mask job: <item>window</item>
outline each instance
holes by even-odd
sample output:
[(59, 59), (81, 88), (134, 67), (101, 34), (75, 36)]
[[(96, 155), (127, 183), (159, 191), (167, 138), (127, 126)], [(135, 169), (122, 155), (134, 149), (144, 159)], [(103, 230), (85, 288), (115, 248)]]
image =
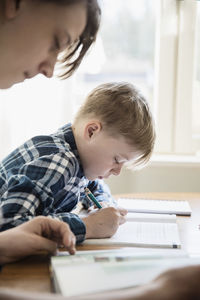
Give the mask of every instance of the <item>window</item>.
[(199, 121), (197, 118), (200, 98), (198, 96), (199, 82), (197, 76), (198, 68), (200, 63), (198, 50), (199, 36), (200, 33), (198, 25), (199, 20), (199, 16), (198, 12), (200, 3), (197, 1), (185, 0), (179, 2), (179, 38), (177, 68), (177, 91), (176, 96), (177, 106), (176, 108), (177, 112), (176, 116), (175, 151), (188, 154), (189, 153), (195, 154), (200, 148), (199, 130), (198, 125)]
[(11, 151), (30, 138), (36, 135), (53, 133), (55, 131), (65, 123), (67, 118), (63, 111), (64, 106), (67, 101), (67, 96), (65, 92), (65, 82), (59, 80), (55, 78), (47, 79), (40, 75), (38, 75), (35, 79), (25, 81), (23, 84), (18, 84), (7, 90), (0, 90), (0, 138), (1, 142), (0, 153), (0, 160)]
[(195, 30), (195, 41), (194, 68), (194, 75), (193, 88), (192, 117), (193, 115), (192, 124), (192, 128), (193, 138), (199, 140), (200, 138), (200, 119), (199, 115), (200, 111), (200, 2), (198, 2), (197, 5), (196, 19)]
[(78, 90), (76, 89), (76, 94), (77, 103), (81, 103), (83, 98), (82, 93), (86, 94), (99, 84), (110, 81), (129, 81), (138, 87), (148, 99), (151, 106), (153, 107), (154, 91), (154, 66), (155, 44), (156, 22), (157, 7), (158, 1), (154, 0), (153, 1), (143, 0), (138, 1), (128, 0), (124, 1), (118, 0), (101, 0), (102, 12), (102, 23), (96, 44), (88, 57), (77, 72), (76, 81), (78, 84)]
[(160, 19), (161, 20), (159, 46), (159, 53), (158, 90), (157, 101), (158, 105), (157, 118), (158, 118), (157, 127), (158, 132), (157, 147), (158, 152), (162, 153), (185, 154), (190, 154), (195, 155), (198, 151), (200, 145), (199, 134), (199, 124), (198, 111), (200, 99), (198, 95), (199, 87), (198, 71), (199, 67), (199, 7), (200, 3), (195, 0), (182, 0), (172, 1), (164, 0), (162, 4)]

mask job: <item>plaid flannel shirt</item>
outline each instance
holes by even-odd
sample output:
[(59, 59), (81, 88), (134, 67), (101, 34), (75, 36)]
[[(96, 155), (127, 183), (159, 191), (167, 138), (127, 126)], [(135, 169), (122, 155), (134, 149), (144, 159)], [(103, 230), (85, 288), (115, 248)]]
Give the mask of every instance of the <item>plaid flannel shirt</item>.
[(101, 180), (90, 181), (84, 176), (71, 126), (71, 124), (67, 124), (58, 130), (55, 134), (44, 136), (37, 136), (29, 140), (22, 145), (5, 158), (0, 165), (0, 189), (1, 205), (3, 216), (3, 224), (0, 230), (3, 230), (17, 226), (39, 215), (49, 216), (53, 218), (57, 218), (69, 224), (70, 228), (76, 236), (77, 242), (81, 242), (84, 240), (86, 231), (84, 223), (76, 214), (70, 213), (73, 208), (75, 208), (78, 201), (82, 201), (86, 209), (91, 205), (84, 193), (84, 188), (88, 187), (99, 201), (113, 201), (108, 188)]

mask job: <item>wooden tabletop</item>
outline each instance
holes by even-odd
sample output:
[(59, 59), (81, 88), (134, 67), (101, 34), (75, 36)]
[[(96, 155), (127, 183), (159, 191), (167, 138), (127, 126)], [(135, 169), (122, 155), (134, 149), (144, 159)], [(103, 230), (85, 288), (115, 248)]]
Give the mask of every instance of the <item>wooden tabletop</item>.
[[(52, 284), (51, 279), (49, 267), (49, 262), (50, 260), (47, 254), (43, 253), (43, 254), (26, 258), (18, 262), (5, 265), (2, 269), (0, 275), (0, 287), (36, 292), (53, 292)], [(182, 246), (182, 248), (190, 253), (200, 253), (200, 230), (197, 228), (200, 223), (200, 193), (144, 193), (146, 194), (117, 195), (119, 196), (136, 197), (141, 198), (164, 199), (173, 199), (188, 200), (191, 206), (192, 210), (192, 217), (177, 217), (177, 221), (179, 229)], [(76, 250), (86, 250), (105, 249), (105, 247), (99, 247), (79, 245)]]

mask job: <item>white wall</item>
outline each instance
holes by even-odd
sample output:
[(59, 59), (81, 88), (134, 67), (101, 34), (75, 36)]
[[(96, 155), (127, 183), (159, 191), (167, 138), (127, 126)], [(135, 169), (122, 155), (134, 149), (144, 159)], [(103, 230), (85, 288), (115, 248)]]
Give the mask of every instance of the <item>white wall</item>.
[(152, 166), (150, 165), (145, 168), (141, 170), (133, 172), (129, 170), (124, 169), (119, 176), (112, 176), (105, 181), (109, 186), (111, 190), (112, 194), (126, 193), (159, 192), (200, 192), (200, 167), (186, 166), (175, 166), (171, 165), (167, 166)]

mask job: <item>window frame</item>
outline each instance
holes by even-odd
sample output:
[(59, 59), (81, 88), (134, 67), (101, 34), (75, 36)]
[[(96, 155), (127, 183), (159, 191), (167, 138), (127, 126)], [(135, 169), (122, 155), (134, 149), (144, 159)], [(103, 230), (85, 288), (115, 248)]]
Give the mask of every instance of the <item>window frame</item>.
[(160, 7), (160, 12), (158, 21), (157, 32), (156, 60), (155, 63), (156, 69), (155, 92), (156, 114), (155, 112), (156, 121), (157, 139), (155, 152), (160, 154), (191, 155), (195, 155), (200, 145), (200, 140), (194, 139), (192, 132), (192, 103), (193, 85), (195, 66), (195, 45), (197, 26), (197, 0), (162, 0)]

